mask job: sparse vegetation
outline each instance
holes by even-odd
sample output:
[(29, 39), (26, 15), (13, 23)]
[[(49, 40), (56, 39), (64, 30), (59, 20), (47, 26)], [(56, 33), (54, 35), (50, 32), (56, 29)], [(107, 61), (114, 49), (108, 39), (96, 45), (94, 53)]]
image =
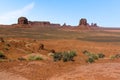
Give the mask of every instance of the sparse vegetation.
[(100, 58), (104, 58), (106, 56), (102, 53), (96, 54), (90, 52), (86, 50), (82, 52), (84, 53), (82, 54), (86, 54), (84, 55), (88, 56), (88, 60), (85, 60), (89, 63), (92, 63), (96, 61), (94, 60), (98, 60)]
[(21, 57), (17, 59), (21, 61), (26, 61), (26, 59), (22, 57)]
[(75, 61), (74, 60), (73, 58), (78, 55), (76, 53), (75, 51), (66, 51), (68, 52), (64, 51), (66, 52), (59, 52), (54, 54), (53, 57), (54, 61), (58, 61), (63, 60), (63, 62), (71, 61)]
[(40, 56), (37, 56), (33, 55), (35, 56), (31, 56), (27, 59), (31, 61), (38, 60), (42, 60), (44, 59)]
[(112, 55), (111, 54), (110, 59), (116, 59), (120, 58), (120, 54), (114, 54), (116, 55)]
[(60, 61), (62, 58), (62, 53), (60, 52), (56, 52), (58, 53), (54, 53), (53, 56), (54, 61)]
[(93, 59), (93, 58), (89, 57), (86, 61), (88, 63), (92, 63), (96, 61)]
[(104, 58), (106, 56), (102, 53), (99, 53), (98, 56), (100, 58)]

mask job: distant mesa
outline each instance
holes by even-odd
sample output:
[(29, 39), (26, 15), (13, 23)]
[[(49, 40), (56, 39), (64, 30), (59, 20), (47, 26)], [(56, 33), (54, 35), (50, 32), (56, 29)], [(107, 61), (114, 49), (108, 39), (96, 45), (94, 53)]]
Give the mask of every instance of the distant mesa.
[(18, 24), (28, 24), (28, 19), (25, 17), (22, 17), (18, 18)]
[(90, 30), (90, 27), (88, 23), (87, 24), (87, 19), (83, 18), (81, 18), (79, 22), (78, 28), (82, 30)]
[(18, 20), (17, 24), (7, 25), (0, 25), (0, 28), (2, 26), (3, 27), (8, 26), (8, 27), (23, 28), (39, 27), (55, 27), (67, 30), (69, 29), (70, 30), (95, 30), (100, 28), (98, 26), (97, 23), (91, 23), (89, 26), (89, 23), (88, 23), (86, 18), (81, 18), (78, 25), (76, 26), (67, 25), (65, 22), (62, 26), (59, 24), (51, 23), (48, 21), (30, 21), (25, 17), (19, 17)]
[(81, 18), (79, 22), (78, 28), (81, 30), (94, 30), (99, 28), (97, 24), (98, 23), (91, 23), (91, 25), (88, 24), (90, 23), (88, 23), (86, 18)]
[(13, 24), (12, 26), (18, 28), (30, 28), (28, 19), (25, 17), (19, 17), (18, 19), (18, 23), (17, 24)]
[(79, 23), (79, 26), (83, 25), (86, 26), (88, 25), (87, 20), (88, 19), (82, 18), (81, 19)]

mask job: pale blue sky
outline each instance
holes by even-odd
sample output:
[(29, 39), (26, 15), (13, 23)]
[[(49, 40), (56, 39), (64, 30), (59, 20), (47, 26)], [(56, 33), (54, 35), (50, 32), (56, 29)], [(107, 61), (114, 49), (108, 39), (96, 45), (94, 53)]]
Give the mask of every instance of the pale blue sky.
[(58, 23), (62, 24), (65, 22), (66, 24), (73, 25), (78, 25), (80, 18), (85, 18), (89, 21), (87, 22), (90, 23), (94, 22), (101, 26), (108, 27), (120, 27), (120, 0), (0, 0), (0, 24), (10, 24), (17, 23), (17, 18), (21, 16), (25, 16), (26, 17), (30, 20), (35, 21), (49, 21), (53, 23)]

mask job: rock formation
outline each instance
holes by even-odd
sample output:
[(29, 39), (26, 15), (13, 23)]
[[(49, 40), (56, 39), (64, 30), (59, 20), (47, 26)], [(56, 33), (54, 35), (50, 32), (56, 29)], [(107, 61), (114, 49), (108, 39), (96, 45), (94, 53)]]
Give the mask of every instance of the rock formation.
[(87, 24), (87, 19), (83, 18), (81, 18), (79, 23), (78, 28), (82, 30), (90, 30), (90, 27), (88, 23)]
[(28, 24), (28, 19), (25, 17), (22, 17), (18, 18), (18, 24)]
[(87, 20), (88, 19), (82, 18), (79, 23), (79, 27), (81, 25), (86, 25), (84, 26), (88, 25)]
[(25, 17), (19, 17), (18, 19), (18, 23), (17, 24), (13, 24), (12, 26), (18, 28), (30, 28), (30, 26), (27, 18)]
[(67, 26), (65, 22), (62, 26), (65, 27)]

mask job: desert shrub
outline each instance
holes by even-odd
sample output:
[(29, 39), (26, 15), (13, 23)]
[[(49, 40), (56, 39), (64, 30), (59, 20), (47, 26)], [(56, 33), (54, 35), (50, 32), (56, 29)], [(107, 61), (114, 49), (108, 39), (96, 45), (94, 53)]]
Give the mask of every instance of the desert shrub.
[(85, 50), (84, 49), (83, 54), (89, 53), (89, 51)]
[(23, 61), (27, 60), (26, 59), (22, 57), (21, 57), (19, 58), (18, 59), (18, 60)]
[(6, 57), (3, 52), (0, 51), (0, 59), (6, 59)]
[(87, 63), (91, 63), (95, 62), (95, 59), (94, 58), (90, 58), (90, 56), (87, 60)]
[(106, 56), (102, 53), (99, 53), (98, 56), (98, 58), (104, 58)]
[(116, 59), (120, 58), (120, 54), (114, 54), (116, 55), (112, 55), (111, 54), (110, 59), (115, 59), (118, 58)]
[(38, 60), (43, 60), (43, 58), (39, 56), (37, 56), (33, 55), (35, 56), (31, 56), (27, 59), (31, 61)]
[(58, 53), (54, 53), (53, 56), (52, 54), (54, 61), (60, 61), (62, 58), (62, 53), (60, 52), (56, 52)]
[(95, 59), (93, 60), (98, 60), (98, 58), (99, 58), (97, 54), (92, 54), (88, 57)]
[(104, 58), (106, 56), (102, 53), (96, 54), (90, 52), (86, 50), (82, 52), (84, 53), (82, 54), (86, 54), (84, 55), (88, 56), (87, 62), (90, 63), (96, 62), (94, 61), (97, 60), (100, 58)]
[(116, 54), (115, 56), (116, 58), (120, 58), (120, 54)]
[(78, 55), (76, 53), (75, 51), (67, 51), (69, 52), (64, 52), (63, 55), (63, 61), (65, 62), (70, 61), (74, 61), (73, 58)]
[(75, 51), (71, 51), (65, 52), (67, 51), (63, 52), (58, 52), (53, 55), (53, 57), (54, 61), (58, 61), (63, 60), (63, 62), (72, 61), (74, 61), (73, 58), (78, 55), (76, 53)]

